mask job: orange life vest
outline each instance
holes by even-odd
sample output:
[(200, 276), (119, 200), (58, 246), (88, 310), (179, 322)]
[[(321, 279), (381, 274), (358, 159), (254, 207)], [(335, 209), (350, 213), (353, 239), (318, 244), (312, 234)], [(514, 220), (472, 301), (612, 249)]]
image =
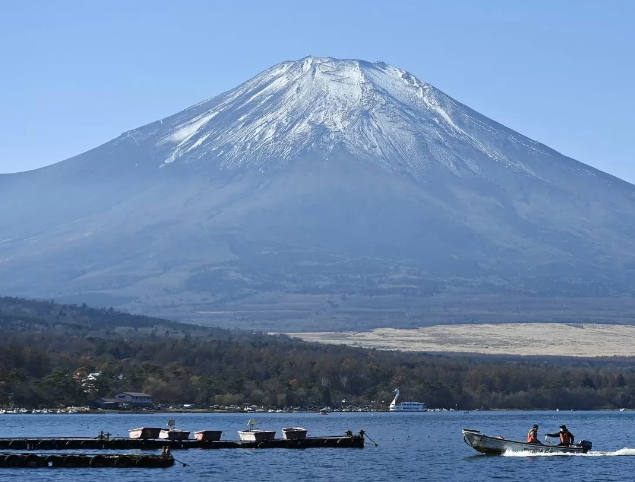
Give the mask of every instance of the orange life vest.
[(560, 442), (561, 444), (570, 445), (571, 443), (571, 441), (570, 436), (568, 432), (560, 432), (559, 434), (560, 438)]
[(527, 442), (530, 443), (536, 443), (538, 442), (537, 437), (537, 430), (532, 428), (528, 433), (527, 436)]

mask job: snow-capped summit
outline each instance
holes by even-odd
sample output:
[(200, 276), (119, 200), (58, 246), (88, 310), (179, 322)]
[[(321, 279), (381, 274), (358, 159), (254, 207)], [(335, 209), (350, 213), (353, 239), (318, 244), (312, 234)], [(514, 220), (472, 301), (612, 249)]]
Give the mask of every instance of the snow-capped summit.
[[(205, 318), (208, 312), (249, 313), (250, 302), (256, 314), (283, 301), (285, 315), (318, 320), (365, 320), (369, 314), (388, 320), (407, 309), (409, 319), (429, 318), (424, 301), (434, 294), (447, 296), (451, 305), (462, 302), (465, 293), (576, 297), (635, 293), (635, 187), (576, 161), (488, 119), (403, 70), (381, 62), (309, 57), (276, 65), (230, 91), (130, 132), (76, 157), (36, 171), (0, 177), (0, 205), (12, 208), (0, 210), (0, 293), (52, 298), (61, 296), (143, 312)], [(336, 307), (347, 298), (340, 314)]]
[[(488, 160), (530, 174), (532, 169), (505, 151), (505, 144), (522, 142), (529, 149), (540, 149), (540, 145), (491, 122), (405, 71), (382, 62), (307, 57), (300, 60), (278, 64), (232, 90), (148, 126), (123, 134), (123, 139), (154, 143), (161, 155), (152, 159), (160, 166), (175, 163), (211, 163), (223, 169), (248, 168), (275, 169), (311, 152), (325, 157), (339, 150), (344, 150), (360, 159), (417, 176), (441, 166), (459, 176), (466, 171), (480, 173), (479, 161)], [(455, 151), (449, 142), (461, 144), (471, 151), (469, 156)]]

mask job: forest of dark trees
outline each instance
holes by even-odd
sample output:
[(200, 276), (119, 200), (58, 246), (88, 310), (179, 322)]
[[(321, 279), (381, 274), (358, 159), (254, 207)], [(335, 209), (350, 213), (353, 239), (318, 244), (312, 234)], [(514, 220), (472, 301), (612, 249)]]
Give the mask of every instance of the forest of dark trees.
[[(635, 408), (635, 361), (626, 359), (581, 360), (514, 359), (405, 353), (308, 343), (288, 337), (204, 327), (86, 307), (12, 298), (0, 298), (0, 403), (28, 407), (49, 407), (86, 404), (95, 398), (123, 391), (143, 391), (152, 395), (157, 403), (173, 404), (194, 403), (205, 405), (252, 404), (272, 406), (339, 406), (344, 399), (347, 404), (384, 406), (392, 400), (394, 388), (400, 387), (405, 399), (423, 401), (430, 407), (469, 409), (571, 409)], [(103, 372), (96, 382), (82, 386), (82, 374), (97, 371)]]

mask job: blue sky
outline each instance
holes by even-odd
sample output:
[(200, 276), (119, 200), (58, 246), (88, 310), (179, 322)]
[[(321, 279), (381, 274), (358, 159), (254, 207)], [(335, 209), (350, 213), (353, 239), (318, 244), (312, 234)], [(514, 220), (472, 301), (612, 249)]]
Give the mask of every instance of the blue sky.
[(63, 160), (110, 140), (123, 132), (171, 114), (231, 88), (277, 62), (313, 55), (385, 61), (408, 71), (482, 113), (569, 156), (635, 183), (635, 160), (632, 152), (635, 73), (635, 1), (623, 0), (464, 0), (427, 0), (203, 1), (121, 0), (95, 1), (3, 0), (0, 4), (0, 142), (0, 172), (24, 171)]

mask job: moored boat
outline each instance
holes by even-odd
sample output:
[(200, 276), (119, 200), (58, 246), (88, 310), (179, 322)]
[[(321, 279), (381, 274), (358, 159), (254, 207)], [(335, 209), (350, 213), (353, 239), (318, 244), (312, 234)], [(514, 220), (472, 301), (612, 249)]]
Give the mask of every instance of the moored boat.
[(189, 438), (190, 433), (191, 432), (179, 429), (172, 428), (168, 429), (162, 429), (159, 434), (159, 439), (178, 440), (177, 441), (190, 439)]
[(481, 434), (479, 430), (467, 429), (463, 429), (462, 432), (465, 442), (477, 451), (486, 454), (497, 455), (501, 455), (507, 452), (555, 453), (572, 454), (583, 454), (589, 452), (592, 447), (592, 443), (584, 440), (578, 444), (565, 446), (536, 443), (530, 443), (519, 441), (509, 440), (502, 437), (494, 437)]
[(248, 422), (249, 430), (238, 431), (239, 436), (241, 441), (248, 442), (254, 442), (269, 441), (275, 439), (275, 431), (261, 430), (256, 428), (258, 423), (253, 419)]
[(202, 430), (194, 432), (195, 440), (200, 441), (220, 441), (222, 435), (222, 431), (208, 430)]
[(271, 431), (255, 429), (248, 429), (250, 430), (238, 431), (238, 433), (241, 441), (248, 442), (252, 442), (269, 441), (275, 439), (275, 431)]
[(138, 428), (129, 430), (129, 438), (134, 439), (155, 439), (159, 438), (160, 433), (162, 429), (153, 427), (142, 427)]
[(307, 429), (299, 427), (288, 427), (282, 429), (283, 439), (288, 440), (294, 440), (305, 439), (307, 436)]

